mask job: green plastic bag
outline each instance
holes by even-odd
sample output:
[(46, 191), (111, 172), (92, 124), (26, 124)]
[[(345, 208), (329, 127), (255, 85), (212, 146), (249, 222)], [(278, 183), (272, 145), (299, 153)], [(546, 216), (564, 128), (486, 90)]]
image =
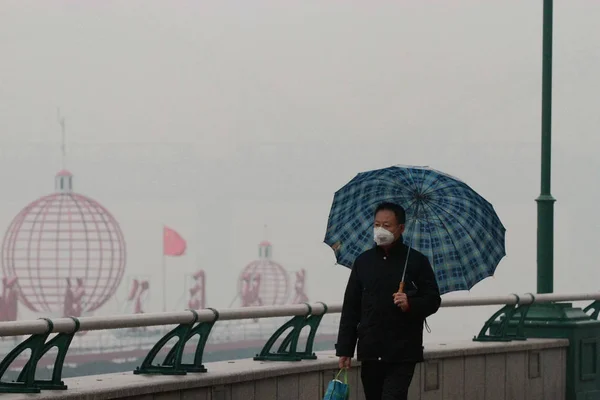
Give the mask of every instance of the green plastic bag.
[[(330, 381), (325, 394), (323, 400), (349, 400), (349, 389), (347, 377), (347, 369), (341, 369), (336, 375), (334, 379)], [(343, 371), (343, 382), (339, 380), (340, 375)]]

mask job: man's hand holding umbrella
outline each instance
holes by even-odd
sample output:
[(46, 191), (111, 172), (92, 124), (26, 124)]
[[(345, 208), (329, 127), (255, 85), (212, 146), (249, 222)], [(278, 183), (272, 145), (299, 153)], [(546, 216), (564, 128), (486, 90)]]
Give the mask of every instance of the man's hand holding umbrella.
[(395, 304), (399, 307), (400, 307), (403, 312), (408, 312), (410, 308), (408, 298), (406, 294), (401, 292), (397, 292), (393, 294), (393, 298), (394, 304)]

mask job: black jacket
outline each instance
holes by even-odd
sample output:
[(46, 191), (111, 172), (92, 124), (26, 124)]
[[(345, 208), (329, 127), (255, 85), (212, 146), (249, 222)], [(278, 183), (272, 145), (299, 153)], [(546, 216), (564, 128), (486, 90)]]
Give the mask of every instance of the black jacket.
[(410, 249), (405, 279), (405, 290), (409, 303), (409, 311), (403, 312), (393, 301), (393, 294), (397, 292), (401, 281), (408, 248), (400, 239), (390, 249), (388, 255), (382, 248), (377, 246), (363, 253), (356, 259), (351, 272), (345, 293), (336, 348), (336, 355), (352, 357), (358, 340), (357, 354), (358, 360), (379, 360), (393, 362), (423, 362), (423, 324), (426, 317), (437, 312), (441, 302), (440, 293), (433, 270), (427, 258), (420, 252)]

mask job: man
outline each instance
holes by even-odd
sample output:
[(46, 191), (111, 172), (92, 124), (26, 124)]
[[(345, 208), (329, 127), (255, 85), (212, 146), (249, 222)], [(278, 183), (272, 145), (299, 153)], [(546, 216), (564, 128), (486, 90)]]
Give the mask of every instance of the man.
[[(441, 302), (440, 293), (433, 270), (427, 258), (421, 253), (403, 244), (402, 235), (405, 229), (405, 210), (397, 204), (383, 202), (375, 210), (374, 237), (376, 246), (362, 253), (354, 262), (345, 293), (336, 348), (340, 368), (349, 368), (358, 339), (357, 357), (361, 362), (361, 376), (366, 400), (406, 400), (416, 364), (423, 361), (423, 325), (426, 318), (438, 311)], [(399, 285), (406, 265), (404, 294), (399, 292)]]

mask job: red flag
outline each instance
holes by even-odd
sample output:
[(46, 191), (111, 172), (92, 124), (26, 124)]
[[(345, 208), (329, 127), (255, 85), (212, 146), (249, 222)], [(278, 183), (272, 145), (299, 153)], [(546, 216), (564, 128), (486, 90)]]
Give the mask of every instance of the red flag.
[(165, 256), (180, 256), (184, 254), (186, 249), (186, 241), (174, 230), (165, 226), (163, 230), (163, 251)]

